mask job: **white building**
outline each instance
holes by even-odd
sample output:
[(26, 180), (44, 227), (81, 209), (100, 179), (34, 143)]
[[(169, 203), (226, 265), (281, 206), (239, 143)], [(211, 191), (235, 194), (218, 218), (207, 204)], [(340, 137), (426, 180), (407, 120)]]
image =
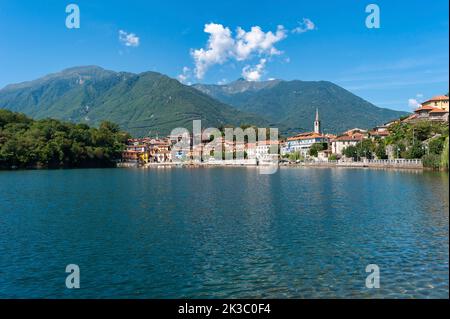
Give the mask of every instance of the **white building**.
[(327, 136), (321, 133), (321, 122), (320, 122), (318, 110), (316, 110), (316, 117), (314, 123), (314, 132), (301, 133), (293, 137), (288, 138), (281, 150), (281, 155), (285, 155), (294, 153), (299, 152), (301, 156), (305, 157), (309, 156), (309, 152), (313, 144), (320, 143), (328, 143), (329, 140)]
[(354, 135), (347, 135), (341, 136), (336, 138), (331, 141), (331, 149), (333, 154), (339, 155), (343, 155), (343, 153), (344, 149), (350, 146), (354, 146), (356, 145), (363, 140), (364, 136), (361, 134), (356, 134)]

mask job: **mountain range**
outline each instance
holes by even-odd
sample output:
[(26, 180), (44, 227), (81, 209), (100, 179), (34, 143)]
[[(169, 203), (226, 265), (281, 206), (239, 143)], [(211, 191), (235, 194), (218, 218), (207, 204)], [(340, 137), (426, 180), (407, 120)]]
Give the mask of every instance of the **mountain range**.
[(212, 85), (196, 84), (194, 87), (224, 103), (231, 105), (242, 111), (261, 115), (271, 123), (281, 125), (286, 133), (293, 133), (311, 130), (316, 111), (319, 110), (322, 127), (325, 132), (338, 133), (354, 127), (371, 128), (407, 114), (407, 113), (378, 107), (335, 84), (327, 81), (287, 81), (277, 80), (258, 82), (250, 82), (240, 79), (225, 85)]
[(96, 125), (105, 120), (113, 121), (135, 136), (165, 135), (177, 127), (192, 128), (192, 120), (202, 119), (202, 127), (218, 127), (228, 125), (256, 125), (260, 127), (278, 127), (283, 135), (311, 130), (312, 123), (316, 108), (318, 107), (325, 132), (337, 133), (355, 126), (369, 128), (406, 114), (402, 112), (379, 108), (330, 82), (281, 81), (249, 82), (241, 79), (226, 85), (209, 85), (199, 84), (188, 86), (162, 74), (154, 72), (135, 73), (110, 71), (96, 66), (73, 67), (32, 81), (7, 86), (0, 90), (0, 108), (24, 113), (37, 119), (48, 117)]

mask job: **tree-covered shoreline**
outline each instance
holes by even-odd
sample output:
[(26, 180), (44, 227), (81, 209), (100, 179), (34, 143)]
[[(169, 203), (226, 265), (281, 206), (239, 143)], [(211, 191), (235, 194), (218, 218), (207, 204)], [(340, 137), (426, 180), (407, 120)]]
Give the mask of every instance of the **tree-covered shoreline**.
[(21, 113), (17, 113), (6, 110), (0, 109), (0, 169), (25, 169), (48, 168), (87, 168), (114, 167), (119, 159), (127, 141), (129, 134), (120, 130), (118, 125), (110, 122), (102, 122), (97, 129), (84, 124), (76, 124), (52, 119), (34, 120)]

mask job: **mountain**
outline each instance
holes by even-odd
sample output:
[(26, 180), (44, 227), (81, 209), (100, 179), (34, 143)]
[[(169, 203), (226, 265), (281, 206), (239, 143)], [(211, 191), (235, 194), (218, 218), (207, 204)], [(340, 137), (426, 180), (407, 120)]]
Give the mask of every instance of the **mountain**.
[(278, 80), (258, 82), (250, 82), (241, 79), (225, 85), (214, 85), (194, 84), (195, 88), (222, 102), (233, 106), (242, 111), (264, 116), (269, 122), (283, 127), (285, 132), (293, 133), (312, 130), (316, 108), (319, 109), (323, 130), (328, 133), (339, 133), (354, 127), (371, 128), (407, 114), (403, 112), (380, 108), (370, 103), (335, 84), (325, 81), (286, 81)]
[(95, 125), (104, 120), (113, 121), (135, 136), (144, 136), (150, 133), (164, 135), (169, 134), (172, 129), (179, 127), (192, 128), (192, 120), (201, 118), (203, 127), (218, 127), (222, 125), (236, 125), (247, 124), (268, 125), (267, 121), (258, 116), (239, 111), (232, 107), (216, 100), (194, 88), (182, 84), (177, 81), (159, 73), (151, 72), (146, 72), (138, 74), (109, 71), (96, 66), (86, 66), (67, 69), (59, 73), (51, 74), (36, 80), (13, 85), (9, 85), (0, 91), (0, 107), (18, 112), (22, 112), (37, 119), (50, 117), (58, 119)]

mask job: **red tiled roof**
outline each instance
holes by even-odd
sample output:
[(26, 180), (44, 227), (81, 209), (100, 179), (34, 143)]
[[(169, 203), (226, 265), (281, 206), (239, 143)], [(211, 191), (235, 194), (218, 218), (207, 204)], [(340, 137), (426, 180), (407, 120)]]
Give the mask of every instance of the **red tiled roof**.
[(413, 114), (408, 117), (402, 120), (402, 122), (407, 122), (414, 119), (418, 117), (418, 116), (417, 114)]
[(387, 131), (371, 131), (370, 134), (374, 136), (388, 136), (391, 134)]
[(343, 135), (345, 136), (340, 136), (334, 139), (333, 141), (361, 141), (363, 139), (363, 135), (353, 135), (351, 136), (347, 135)]
[(436, 96), (430, 99), (429, 101), (442, 101), (449, 100), (449, 97), (448, 97), (444, 95), (439, 95), (441, 96)]
[(430, 106), (423, 106), (419, 108), (414, 111), (415, 112), (417, 112), (430, 110), (436, 109), (434, 107)]
[(297, 135), (293, 137), (291, 137), (287, 139), (288, 141), (303, 140), (315, 138), (326, 138), (326, 136), (321, 134), (318, 134), (314, 132), (310, 132), (306, 133), (302, 133)]
[(447, 113), (448, 111), (442, 109), (436, 108), (432, 110), (431, 109), (430, 113)]

